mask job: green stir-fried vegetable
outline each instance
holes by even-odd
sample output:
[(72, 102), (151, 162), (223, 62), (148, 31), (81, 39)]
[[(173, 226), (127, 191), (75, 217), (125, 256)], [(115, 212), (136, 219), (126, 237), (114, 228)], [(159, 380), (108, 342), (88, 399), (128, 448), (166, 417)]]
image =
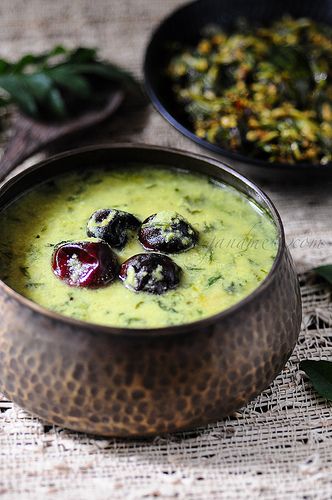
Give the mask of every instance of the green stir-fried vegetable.
[(177, 101), (184, 106), (197, 136), (228, 149), (273, 162), (292, 163), (303, 162), (326, 164), (332, 160), (332, 29), (305, 18), (295, 19), (285, 17), (268, 27), (250, 27), (242, 20), (235, 31), (229, 34), (216, 27), (209, 27), (204, 30), (204, 36), (195, 47), (176, 47), (167, 69)]

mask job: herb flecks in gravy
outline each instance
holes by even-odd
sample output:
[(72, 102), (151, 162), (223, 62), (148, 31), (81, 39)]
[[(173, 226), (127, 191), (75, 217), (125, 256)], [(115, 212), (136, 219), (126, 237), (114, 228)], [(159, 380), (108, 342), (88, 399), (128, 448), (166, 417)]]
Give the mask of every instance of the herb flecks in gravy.
[[(187, 323), (213, 315), (231, 306), (252, 292), (266, 276), (272, 266), (277, 250), (277, 231), (271, 218), (249, 198), (229, 186), (213, 182), (204, 176), (156, 167), (142, 167), (137, 165), (126, 168), (70, 173), (43, 184), (23, 195), (2, 212), (0, 219), (2, 239), (0, 246), (0, 274), (7, 284), (24, 296), (45, 307), (74, 318), (105, 325), (139, 328), (158, 327)], [(54, 246), (63, 241), (84, 239), (87, 221), (93, 212), (104, 207), (111, 207), (130, 212), (143, 221), (151, 214), (171, 209), (182, 215), (200, 235), (197, 244), (188, 251), (172, 255), (172, 260), (183, 269), (180, 283), (176, 289), (168, 291), (162, 296), (137, 292), (127, 289), (118, 279), (107, 287), (96, 289), (70, 288), (53, 275), (50, 264)], [(125, 247), (115, 251), (120, 264), (144, 250), (137, 237), (131, 235)]]

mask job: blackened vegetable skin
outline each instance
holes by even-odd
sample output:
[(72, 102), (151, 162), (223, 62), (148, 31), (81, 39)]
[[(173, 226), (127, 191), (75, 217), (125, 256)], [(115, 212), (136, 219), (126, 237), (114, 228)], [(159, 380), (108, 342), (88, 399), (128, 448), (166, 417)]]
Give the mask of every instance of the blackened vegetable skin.
[(168, 211), (163, 211), (152, 215), (143, 221), (139, 234), (139, 239), (146, 250), (153, 250), (168, 253), (178, 253), (192, 248), (198, 242), (198, 234), (185, 218), (176, 212)]
[(159, 295), (164, 293), (169, 290), (176, 288), (180, 281), (182, 270), (172, 259), (165, 255), (157, 253), (149, 253), (147, 254), (138, 254), (128, 259), (121, 266), (119, 276), (127, 288), (137, 292), (146, 292)]
[(112, 247), (121, 250), (126, 244), (128, 240), (129, 232), (137, 230), (140, 225), (140, 221), (135, 216), (130, 213), (110, 208), (111, 209), (100, 209), (92, 214), (87, 224), (87, 236), (92, 237), (99, 238), (105, 241)]

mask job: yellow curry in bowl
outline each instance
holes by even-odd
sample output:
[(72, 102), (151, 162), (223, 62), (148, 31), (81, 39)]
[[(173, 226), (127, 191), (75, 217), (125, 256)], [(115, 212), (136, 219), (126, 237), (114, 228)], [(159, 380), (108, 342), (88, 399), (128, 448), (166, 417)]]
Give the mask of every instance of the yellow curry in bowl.
[[(44, 182), (25, 193), (9, 205), (0, 215), (0, 228), (2, 236), (0, 244), (0, 277), (12, 288), (25, 297), (49, 309), (70, 317), (93, 323), (117, 327), (146, 328), (185, 324), (211, 316), (228, 308), (250, 294), (264, 279), (272, 267), (278, 248), (277, 229), (271, 217), (250, 198), (234, 188), (201, 174), (156, 166), (132, 165), (127, 167), (74, 171)], [(138, 254), (155, 255), (167, 259), (178, 272), (172, 287), (163, 293), (149, 293), (135, 290), (135, 278), (129, 265), (124, 280), (115, 275), (103, 286), (91, 287), (70, 286), (53, 272), (51, 263), (56, 249), (64, 242), (100, 243), (99, 239), (87, 232), (87, 226), (93, 214), (105, 208), (132, 214), (140, 228), (131, 228), (122, 247), (113, 246), (111, 251), (120, 268)], [(157, 223), (174, 214), (186, 222), (196, 238), (194, 242), (177, 252), (154, 251), (141, 243), (138, 235), (153, 214), (158, 214)], [(158, 264), (154, 267), (155, 279), (161, 278), (164, 268)], [(75, 267), (75, 257), (71, 264)]]

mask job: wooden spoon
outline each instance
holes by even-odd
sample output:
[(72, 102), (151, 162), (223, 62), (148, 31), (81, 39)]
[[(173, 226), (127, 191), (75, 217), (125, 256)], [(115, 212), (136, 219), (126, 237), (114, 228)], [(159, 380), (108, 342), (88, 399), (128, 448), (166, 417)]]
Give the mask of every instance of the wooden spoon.
[(58, 142), (102, 122), (116, 111), (124, 100), (124, 91), (120, 89), (116, 89), (111, 92), (105, 106), (101, 108), (91, 108), (84, 112), (74, 118), (61, 122), (40, 122), (18, 112), (13, 116), (12, 125), (13, 133), (6, 146), (0, 161), (0, 182), (17, 166), (29, 157), (48, 146)]

